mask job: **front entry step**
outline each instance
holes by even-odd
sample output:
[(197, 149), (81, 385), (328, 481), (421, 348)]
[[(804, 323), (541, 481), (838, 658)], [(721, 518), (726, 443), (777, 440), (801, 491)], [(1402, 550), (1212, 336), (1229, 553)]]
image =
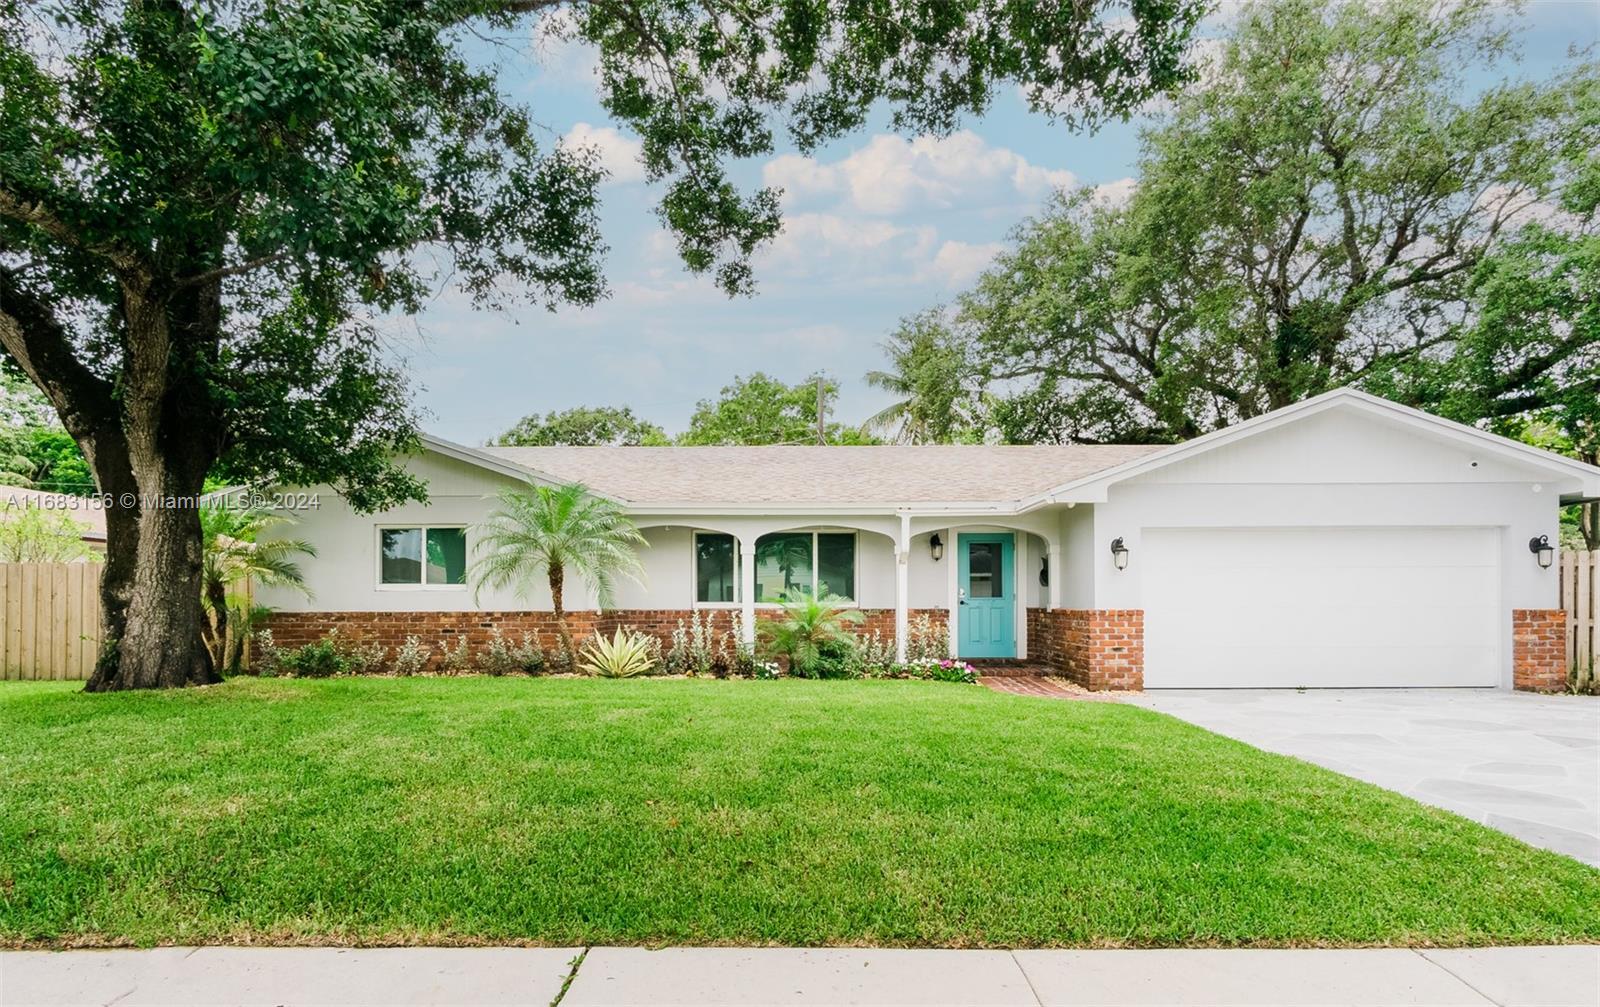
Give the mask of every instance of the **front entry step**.
[(1049, 666), (1018, 659), (988, 658), (966, 658), (966, 662), (974, 667), (982, 677), (1013, 678), (1044, 677), (1060, 674), (1058, 670)]

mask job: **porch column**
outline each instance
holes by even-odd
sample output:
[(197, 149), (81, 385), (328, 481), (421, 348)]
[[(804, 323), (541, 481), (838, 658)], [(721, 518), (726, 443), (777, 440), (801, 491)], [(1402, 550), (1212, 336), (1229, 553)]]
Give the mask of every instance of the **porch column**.
[(755, 549), (756, 541), (753, 537), (748, 539), (740, 538), (739, 543), (742, 617), (744, 643), (753, 647), (756, 639), (755, 608)]
[(909, 631), (908, 602), (909, 560), (911, 535), (910, 531), (911, 515), (902, 513), (900, 517), (900, 529), (895, 548), (896, 568), (896, 597), (895, 620), (896, 662), (905, 662), (907, 653), (907, 639)]
[(1055, 610), (1061, 608), (1061, 550), (1059, 545), (1053, 542), (1047, 542), (1048, 584), (1048, 609)]

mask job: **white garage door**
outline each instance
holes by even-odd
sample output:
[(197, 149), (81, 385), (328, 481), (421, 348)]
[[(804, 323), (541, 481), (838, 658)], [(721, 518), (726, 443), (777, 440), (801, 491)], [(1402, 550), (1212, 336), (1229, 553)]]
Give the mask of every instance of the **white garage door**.
[(1145, 688), (1493, 686), (1500, 682), (1499, 534), (1492, 528), (1276, 528), (1272, 529), (1148, 529), (1144, 532)]

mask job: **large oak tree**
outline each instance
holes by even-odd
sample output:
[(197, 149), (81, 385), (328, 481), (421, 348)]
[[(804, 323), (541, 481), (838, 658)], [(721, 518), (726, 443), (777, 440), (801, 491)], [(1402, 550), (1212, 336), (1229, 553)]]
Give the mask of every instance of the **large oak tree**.
[(0, 0), (0, 346), (48, 396), (111, 500), (103, 594), (106, 649), (88, 686), (93, 690), (205, 683), (217, 676), (200, 641), (201, 532), (194, 500), (213, 467), (260, 482), (333, 485), (364, 510), (424, 493), (391, 459), (415, 444), (408, 397), (367, 319), (382, 312), (413, 312), (446, 281), (488, 306), (518, 296), (540, 303), (589, 303), (604, 295), (596, 211), (599, 171), (591, 155), (562, 149), (465, 54), (474, 37), (544, 28), (598, 51), (601, 102), (641, 138), (647, 176), (660, 187), (659, 214), (691, 270), (712, 272), (730, 292), (750, 288), (750, 255), (780, 228), (777, 192), (739, 190), (728, 177), (728, 161), (767, 154), (782, 128), (805, 150), (857, 127), (882, 106), (901, 130), (940, 131), (985, 108), (997, 90), (1024, 86), (1037, 109), (1079, 123), (1125, 112), (1183, 78), (1183, 45), (1201, 10), (1197, 0), (1134, 0), (1129, 18), (1121, 5), (1030, 0), (405, 0)]
[[(1181, 440), (1349, 383), (1467, 420), (1494, 422), (1600, 394), (1594, 327), (1560, 315), (1582, 302), (1583, 286), (1571, 271), (1556, 276), (1549, 304), (1507, 304), (1515, 277), (1593, 213), (1557, 212), (1600, 142), (1600, 73), (1593, 62), (1578, 62), (1548, 81), (1470, 86), (1469, 70), (1508, 51), (1504, 7), (1482, 0), (1439, 5), (1424, 0), (1282, 0), (1246, 6), (1209, 67), (1143, 138), (1138, 186), (1122, 203), (1089, 191), (1067, 194), (1019, 230), (1016, 242), (961, 300), (949, 322), (966, 341), (997, 435), (1011, 441)], [(1509, 251), (1498, 270), (1484, 271), (1503, 248)]]

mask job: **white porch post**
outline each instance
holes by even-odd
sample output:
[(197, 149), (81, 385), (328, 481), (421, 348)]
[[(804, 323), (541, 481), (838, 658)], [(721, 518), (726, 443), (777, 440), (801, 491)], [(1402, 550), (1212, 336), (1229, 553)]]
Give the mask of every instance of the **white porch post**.
[(1048, 608), (1054, 610), (1061, 608), (1061, 553), (1060, 546), (1053, 542), (1047, 542), (1048, 580)]
[(903, 512), (900, 516), (900, 529), (895, 551), (896, 563), (896, 599), (895, 620), (896, 660), (903, 663), (906, 659), (909, 627), (908, 608), (909, 556), (911, 537), (910, 529), (911, 519), (909, 514)]
[(742, 626), (744, 642), (753, 648), (756, 638), (755, 609), (755, 547), (756, 539), (739, 539), (741, 588)]

